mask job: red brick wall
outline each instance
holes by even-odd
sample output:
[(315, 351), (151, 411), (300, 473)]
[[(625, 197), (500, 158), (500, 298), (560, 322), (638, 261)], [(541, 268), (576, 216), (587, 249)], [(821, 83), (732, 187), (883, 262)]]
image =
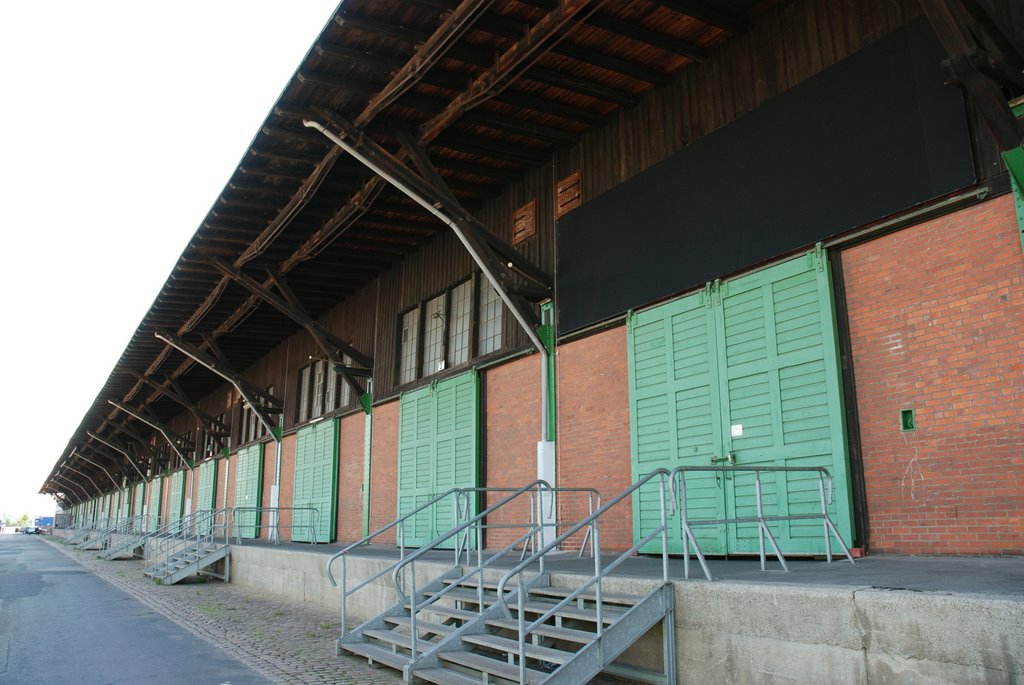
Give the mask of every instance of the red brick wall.
[[(227, 458), (223, 460), (224, 464), (223, 468), (227, 470), (227, 477), (228, 481), (227, 488), (227, 500), (225, 504), (226, 508), (231, 508), (235, 506), (235, 490), (236, 474), (238, 461), (237, 452), (230, 454)], [(223, 469), (219, 475), (223, 476)]]
[[(558, 384), (557, 478), (559, 487), (596, 487), (607, 501), (631, 483), (630, 446), (630, 417), (628, 395), (628, 373), (625, 326), (605, 331), (558, 347), (556, 364)], [(625, 549), (632, 545), (632, 512), (628, 497), (604, 517), (601, 526), (602, 550)], [(561, 499), (560, 516), (563, 520), (579, 520), (587, 511), (584, 499), (565, 496)]]
[[(483, 447), (485, 486), (518, 489), (537, 478), (537, 443), (540, 439), (540, 389), (541, 373), (539, 355), (532, 355), (486, 371), (484, 379), (483, 415), (485, 441)], [(530, 497), (522, 496), (488, 518), (488, 524), (529, 524)], [(525, 528), (495, 528), (487, 532), (486, 545), (492, 549), (500, 549), (527, 532)], [(485, 506), (491, 506), (512, 493), (488, 493)]]
[(342, 542), (352, 542), (362, 537), (364, 452), (365, 413), (359, 412), (342, 418), (340, 428), (338, 482), (338, 514), (336, 530), (336, 539)]
[(226, 469), (228, 460), (223, 458), (218, 458), (213, 461), (216, 469), (215, 495), (214, 500), (215, 504), (215, 508), (225, 508), (228, 506), (226, 501), (224, 485), (225, 485)]
[[(282, 437), (282, 452), (279, 503), (279, 507), (286, 509), (293, 506), (294, 498), (294, 484), (295, 456), (297, 441), (297, 435), (293, 433)], [(264, 501), (269, 505), (274, 478), (274, 465), (276, 457), (276, 443), (272, 441), (265, 444), (264, 461)], [(282, 511), (279, 520), (280, 525), (279, 532), (282, 540), (291, 540), (293, 532), (291, 526), (293, 518), (293, 513), (289, 511)], [(263, 520), (264, 524), (269, 521), (268, 515), (264, 515)], [(305, 518), (301, 522), (305, 524)]]
[[(842, 258), (847, 297), (868, 506), (869, 546), (872, 551), (920, 554), (1021, 554), (1024, 550), (1024, 350), (1024, 260), (1011, 198), (1007, 195), (844, 251)], [(917, 430), (902, 433), (899, 418), (901, 409), (915, 409)]]
[[(370, 513), (370, 532), (374, 531), (395, 519), (397, 510), (398, 427), (399, 415), (399, 401), (373, 407), (372, 449), (370, 491), (371, 502)], [(394, 533), (390, 531), (380, 537), (373, 540), (373, 544), (389, 544), (395, 541)]]
[[(263, 474), (261, 498), (261, 506), (266, 508), (271, 506), (271, 488), (275, 481), (276, 461), (276, 442), (272, 440), (263, 443), (264, 456), (263, 463)], [(269, 539), (269, 531), (266, 527), (269, 521), (269, 516), (268, 512), (263, 512), (260, 518), (261, 528), (258, 535), (262, 539)], [(287, 522), (282, 521), (281, 534), (281, 540), (290, 540), (290, 532), (286, 526)], [(294, 464), (294, 436), (290, 436), (292, 441), (292, 457), (290, 461)], [(288, 493), (288, 501), (291, 502), (291, 492), (289, 486)], [(285, 506), (282, 502), (281, 506)]]

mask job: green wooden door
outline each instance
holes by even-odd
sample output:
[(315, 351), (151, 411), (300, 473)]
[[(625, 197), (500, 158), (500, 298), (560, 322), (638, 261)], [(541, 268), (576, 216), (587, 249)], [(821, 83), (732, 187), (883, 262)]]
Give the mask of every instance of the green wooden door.
[[(405, 394), (400, 400), (398, 512), (399, 516), (416, 508), (454, 487), (476, 487), (478, 478), (478, 420), (479, 406), (477, 373), (472, 371)], [(454, 526), (454, 499), (450, 498), (429, 508), (405, 524), (405, 544), (416, 546), (425, 545)]]
[[(715, 320), (710, 291), (705, 291), (632, 315), (629, 322), (630, 343), (628, 349), (631, 381), (633, 482), (657, 468), (671, 469), (683, 465), (707, 465), (721, 447), (722, 426), (715, 355)], [(692, 517), (725, 518), (725, 502), (718, 480), (711, 473), (695, 475), (687, 480), (687, 504)], [(637, 523), (637, 539), (661, 524), (661, 491), (659, 482), (652, 481), (633, 498), (634, 519)], [(724, 531), (706, 526), (695, 531), (702, 547), (724, 545)], [(674, 552), (682, 552), (677, 526), (671, 526), (669, 535)], [(660, 550), (660, 541), (650, 543), (644, 551)]]
[(141, 481), (136, 483), (133, 490), (133, 495), (131, 515), (134, 516), (139, 516), (143, 514), (145, 497), (145, 481)]
[[(237, 454), (235, 473), (234, 507), (262, 507), (262, 483), (264, 450), (262, 442), (240, 449)], [(250, 539), (259, 537), (260, 514), (256, 511), (244, 511), (238, 513), (234, 519), (236, 530), (235, 534)]]
[(332, 419), (302, 428), (297, 432), (296, 441), (295, 472), (293, 490), (293, 507), (313, 507), (319, 512), (315, 518), (311, 512), (294, 510), (292, 518), (291, 540), (305, 542), (314, 542), (309, 526), (316, 520), (316, 543), (331, 542), (335, 539), (337, 499), (339, 421)]
[[(813, 253), (721, 285), (718, 331), (724, 343), (718, 347), (718, 360), (721, 371), (722, 410), (728, 430), (724, 431), (724, 453), (734, 453), (737, 466), (825, 466), (834, 477), (837, 496), (830, 512), (845, 540), (852, 541), (851, 503), (835, 322), (827, 260)], [(781, 473), (761, 476), (766, 515), (820, 513), (818, 479), (813, 474)], [(784, 551), (796, 553), (824, 552), (820, 521), (780, 522), (771, 526)], [(730, 517), (757, 516), (752, 473), (725, 479), (726, 501)], [(754, 552), (758, 551), (757, 526), (748, 524), (729, 527), (729, 551)]]
[[(830, 512), (846, 541), (852, 540), (851, 503), (834, 318), (827, 261), (823, 255), (811, 253), (767, 269), (707, 288), (702, 292), (631, 316), (629, 337), (634, 478), (659, 466), (670, 468), (681, 464), (710, 465), (712, 458), (734, 454), (737, 466), (824, 466), (834, 475), (837, 496)], [(695, 474), (688, 477), (687, 507), (692, 519), (756, 516), (754, 474)], [(761, 476), (766, 515), (820, 512), (817, 478), (812, 474), (784, 473)], [(757, 525), (696, 527), (703, 551), (716, 554), (757, 552)], [(819, 553), (824, 551), (821, 522), (774, 523), (771, 527), (785, 553)], [(652, 517), (657, 498), (643, 492), (634, 504), (637, 537), (657, 524)]]
[(194, 507), (196, 511), (215, 509), (216, 477), (217, 468), (215, 459), (210, 459), (201, 463), (198, 467), (199, 474), (198, 479), (198, 485), (197, 500)]
[(184, 471), (180, 470), (170, 475), (170, 486), (168, 498), (168, 515), (166, 523), (169, 525), (177, 522), (181, 520), (184, 503)]
[[(198, 482), (197, 497), (194, 507), (196, 512), (215, 509), (216, 477), (217, 466), (215, 460), (209, 459), (196, 466), (198, 473)], [(201, 521), (200, 532), (206, 535), (212, 531), (213, 522), (212, 518), (205, 518)]]
[(163, 524), (161, 517), (161, 512), (164, 476), (157, 476), (150, 481), (149, 493), (147, 511), (148, 516), (147, 521), (147, 531), (153, 532), (160, 528)]

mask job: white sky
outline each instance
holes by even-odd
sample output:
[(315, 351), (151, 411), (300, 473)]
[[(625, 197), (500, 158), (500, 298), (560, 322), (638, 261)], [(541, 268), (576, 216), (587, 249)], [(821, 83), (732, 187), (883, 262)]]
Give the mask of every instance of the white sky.
[(195, 230), (226, 183), (269, 110), (337, 5), (338, 0), (181, 0), (171, 3), (105, 0), (0, 0), (0, 212), (2, 320), (0, 331), (0, 417), (5, 435), (0, 440), (0, 514), (52, 515), (56, 505), (50, 497), (37, 494)]

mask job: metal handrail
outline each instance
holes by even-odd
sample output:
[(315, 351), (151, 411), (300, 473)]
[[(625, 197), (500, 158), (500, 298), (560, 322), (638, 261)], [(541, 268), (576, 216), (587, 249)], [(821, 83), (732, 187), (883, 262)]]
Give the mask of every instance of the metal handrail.
[[(193, 543), (198, 546), (217, 537), (218, 529), (222, 529), (224, 534), (224, 544), (228, 546), (231, 525), (229, 519), (230, 509), (204, 509), (187, 515), (165, 526), (157, 532), (148, 534), (142, 540), (155, 539), (152, 556), (147, 544), (145, 554), (147, 565), (150, 558), (157, 559), (171, 543), (176, 542)], [(224, 517), (221, 523), (216, 522), (219, 514)], [(208, 523), (209, 527), (203, 532), (203, 527)], [(177, 528), (176, 532), (171, 532), (171, 528)], [(170, 556), (171, 552), (165, 555)]]
[[(483, 522), (491, 514), (523, 495), (536, 489), (539, 494), (543, 489), (554, 490), (545, 480), (539, 479), (515, 490), (511, 494), (422, 547), (392, 567), (392, 581), (401, 602), (408, 602), (410, 610), (411, 660), (417, 660), (418, 647), (417, 612), (444, 594), (440, 593), (419, 604), (416, 599), (417, 593), (415, 562), (428, 552), (432, 551), (444, 542), (472, 527), (476, 528), (477, 555), (478, 559), (477, 566), (461, 577), (460, 583), (474, 576), (479, 576), (478, 587), (479, 610), (483, 611), (483, 571), (501, 555), (494, 555), (485, 563), (483, 557), (482, 533), (485, 526)], [(530, 524), (522, 524), (528, 530), (521, 538), (502, 550), (502, 554), (506, 553), (516, 545), (541, 531), (542, 527), (535, 521)], [(406, 593), (405, 575), (403, 572), (407, 567), (412, 592)], [(537, 502), (539, 507), (540, 497), (530, 503)]]
[[(693, 525), (720, 525), (744, 523), (757, 523), (759, 531), (759, 554), (761, 570), (765, 571), (766, 563), (765, 537), (769, 541), (779, 562), (784, 570), (788, 571), (788, 566), (774, 536), (766, 522), (805, 520), (822, 520), (827, 563), (831, 563), (833, 554), (830, 532), (836, 538), (849, 562), (854, 565), (854, 559), (828, 513), (827, 506), (832, 503), (834, 490), (833, 478), (826, 467), (760, 466), (680, 466), (673, 469), (670, 482), (674, 501), (678, 502), (677, 508), (680, 513), (680, 534), (683, 540), (684, 578), (689, 578), (689, 560), (691, 543), (707, 580), (712, 580), (704, 555), (692, 530)], [(727, 473), (750, 472), (755, 474), (755, 492), (757, 516), (690, 520), (686, 504), (686, 474), (692, 472), (720, 472)], [(761, 473), (800, 472), (816, 473), (818, 478), (821, 512), (814, 514), (765, 515), (763, 509)], [(825, 484), (828, 480), (827, 498)]]
[[(463, 488), (460, 496), (456, 501), (465, 501), (465, 512), (460, 508), (456, 518), (456, 524), (470, 517), (471, 505), (470, 494), (475, 493), (506, 492), (515, 492), (517, 488), (507, 487), (474, 487), (472, 488)], [(580, 487), (552, 487), (550, 491), (562, 494), (575, 492), (587, 494), (588, 514), (592, 514), (595, 508), (600, 508), (602, 501), (602, 496), (596, 488)], [(552, 528), (557, 529), (566, 525), (554, 519), (554, 515), (556, 503), (555, 498), (550, 498), (548, 504), (548, 523), (541, 517), (537, 519), (542, 528)], [(593, 554), (592, 537), (592, 529), (588, 527), (580, 544), (578, 558), (583, 558), (588, 542), (591, 542), (591, 554)], [(525, 558), (527, 551), (536, 551), (538, 541), (534, 538), (530, 538), (527, 545), (523, 546), (521, 558)], [(523, 524), (517, 523), (508, 524), (489, 524), (487, 528), (521, 528)], [(534, 514), (541, 515), (541, 503), (531, 504), (530, 511), (532, 524)], [(463, 540), (468, 542), (469, 536), (468, 531)]]
[[(497, 598), (506, 614), (510, 616), (505, 589), (510, 579), (522, 574), (531, 564), (538, 563), (540, 573), (544, 573), (544, 561), (547, 554), (558, 547), (561, 543), (587, 526), (593, 526), (594, 538), (592, 545), (594, 560), (594, 574), (580, 586), (527, 625), (525, 619), (525, 607), (527, 595), (527, 585), (521, 576), (517, 582), (518, 616), (518, 647), (520, 683), (526, 683), (526, 639), (534, 630), (592, 587), (595, 587), (596, 634), (599, 638), (604, 632), (603, 611), (603, 579), (644, 545), (653, 540), (660, 534), (662, 538), (662, 583), (668, 583), (668, 505), (675, 507), (674, 498), (665, 496), (671, 481), (671, 474), (667, 469), (659, 468), (647, 474), (533, 554), (506, 572), (499, 581), (496, 590)], [(661, 525), (606, 565), (601, 562), (598, 519), (624, 499), (655, 478), (660, 478), (660, 495)]]
[[(326, 563), (326, 569), (329, 581), (333, 587), (337, 587), (338, 583), (333, 573), (332, 566), (338, 558), (342, 559), (341, 583), (342, 589), (340, 601), (341, 615), (341, 629), (340, 636), (344, 637), (348, 632), (347, 619), (347, 601), (350, 596), (391, 571), (394, 565), (389, 566), (367, 577), (350, 590), (347, 586), (347, 555), (351, 550), (367, 544), (375, 538), (397, 527), (396, 538), (399, 548), (399, 559), (395, 564), (405, 560), (404, 525), (407, 520), (430, 507), (435, 506), (443, 500), (453, 495), (459, 496), (463, 488), (454, 488), (435, 496), (431, 500), (399, 517), (357, 541), (346, 546), (330, 557)], [(456, 510), (455, 516), (459, 515)]]
[(127, 527), (128, 524), (142, 517), (144, 515), (136, 515), (138, 516), (117, 519), (112, 523), (101, 529), (88, 529), (82, 533), (69, 539), (66, 544), (77, 544), (78, 538), (82, 538), (82, 542), (93, 533), (99, 536), (108, 536), (116, 533), (127, 532), (120, 530), (123, 527)]
[[(254, 524), (257, 529), (267, 528), (271, 534), (270, 538), (276, 546), (280, 544), (280, 518), (279, 513), (283, 511), (307, 511), (312, 512), (311, 522), (306, 526), (298, 526), (299, 528), (308, 527), (312, 544), (318, 544), (316, 530), (319, 523), (319, 510), (314, 507), (246, 507), (235, 507), (231, 509), (231, 519), (234, 530), (234, 537), (238, 545), (242, 545), (241, 526), (236, 525), (236, 514), (241, 513), (255, 513), (268, 512), (272, 513), (271, 522), (265, 525), (261, 524)], [(294, 516), (289, 529), (295, 531)]]

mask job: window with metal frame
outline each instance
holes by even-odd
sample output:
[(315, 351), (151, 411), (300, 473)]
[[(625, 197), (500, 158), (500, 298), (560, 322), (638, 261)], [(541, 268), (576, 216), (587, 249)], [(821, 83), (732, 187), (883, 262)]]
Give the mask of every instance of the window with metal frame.
[(399, 384), (407, 384), (447, 369), (466, 364), (475, 357), (497, 351), (503, 342), (501, 332), (504, 305), (494, 288), (479, 274), (475, 279), (466, 279), (402, 314), (400, 319), (399, 362)]

